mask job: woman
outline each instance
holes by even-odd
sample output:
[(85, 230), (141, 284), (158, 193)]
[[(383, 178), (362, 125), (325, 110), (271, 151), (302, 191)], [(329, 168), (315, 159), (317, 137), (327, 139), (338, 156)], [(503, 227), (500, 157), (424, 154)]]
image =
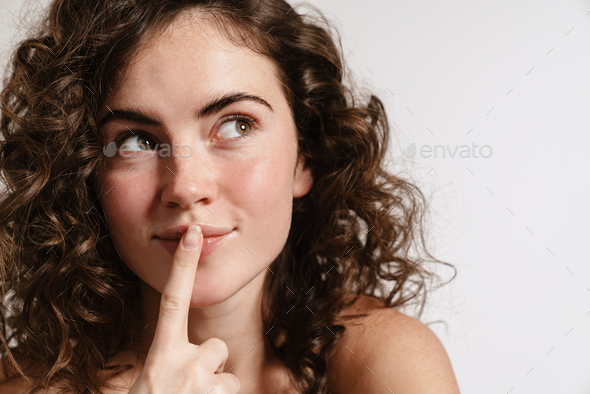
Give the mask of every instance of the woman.
[[(2, 340), (3, 392), (200, 393), (459, 393), (451, 365), (439, 340), (424, 324), (396, 310), (418, 298), (430, 273), (421, 266), (424, 257), (410, 255), (411, 246), (423, 247), (421, 223), (425, 197), (411, 184), (385, 171), (383, 162), (390, 132), (383, 106), (374, 95), (363, 105), (344, 84), (341, 52), (328, 29), (303, 17), (282, 0), (248, 1), (107, 1), (55, 0), (40, 33), (19, 45), (12, 64), (14, 69), (2, 93), (0, 168), (7, 187), (0, 204), (2, 292), (7, 295)], [(437, 261), (422, 247), (426, 257)]]

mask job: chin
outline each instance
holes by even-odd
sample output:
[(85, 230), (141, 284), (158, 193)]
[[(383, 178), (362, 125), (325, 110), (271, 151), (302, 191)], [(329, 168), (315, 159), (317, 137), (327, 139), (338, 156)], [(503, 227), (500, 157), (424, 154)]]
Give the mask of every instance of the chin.
[[(211, 270), (214, 277), (208, 279), (208, 275), (202, 275), (195, 280), (190, 308), (200, 308), (215, 305), (225, 301), (235, 295), (240, 290), (238, 280), (235, 278), (230, 278), (218, 272), (212, 272), (215, 270)], [(206, 270), (202, 270), (201, 274), (206, 273)]]
[(202, 308), (212, 306), (223, 302), (232, 297), (236, 293), (229, 292), (229, 293), (221, 291), (209, 291), (199, 292), (195, 291), (191, 300), (190, 308)]
[(196, 277), (191, 302), (191, 308), (200, 308), (215, 305), (223, 302), (235, 296), (239, 298), (247, 298), (251, 297), (253, 293), (259, 293), (266, 275), (269, 271), (264, 267), (260, 268), (260, 272), (240, 272), (239, 270), (231, 268), (231, 264), (227, 264), (225, 269), (220, 270), (210, 269), (203, 269), (200, 276)]

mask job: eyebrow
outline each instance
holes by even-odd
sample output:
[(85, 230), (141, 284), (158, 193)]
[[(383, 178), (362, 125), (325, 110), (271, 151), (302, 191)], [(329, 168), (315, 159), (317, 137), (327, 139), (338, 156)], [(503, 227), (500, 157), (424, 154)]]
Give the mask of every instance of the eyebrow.
[[(196, 119), (217, 113), (233, 103), (241, 101), (250, 101), (257, 102), (266, 106), (272, 111), (274, 111), (271, 105), (266, 101), (260, 97), (240, 92), (229, 93), (206, 104), (200, 109), (196, 111)], [(125, 107), (125, 108), (109, 110), (109, 112), (99, 123), (99, 127), (103, 126), (107, 123), (117, 120), (125, 120), (148, 125), (159, 126), (163, 126), (160, 121), (134, 108)]]

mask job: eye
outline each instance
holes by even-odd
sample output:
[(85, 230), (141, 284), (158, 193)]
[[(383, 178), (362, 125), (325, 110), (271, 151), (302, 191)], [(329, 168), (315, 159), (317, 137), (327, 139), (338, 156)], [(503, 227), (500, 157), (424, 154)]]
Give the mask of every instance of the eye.
[[(127, 151), (148, 150), (152, 150), (157, 149), (158, 145), (153, 138), (145, 134), (138, 134), (130, 135), (127, 133), (118, 138), (117, 144), (120, 150)], [(131, 141), (131, 143), (126, 143), (127, 141)], [(137, 145), (139, 149), (136, 148)]]
[[(257, 123), (251, 118), (247, 116), (243, 115), (232, 115), (225, 120), (218, 130), (218, 134), (220, 135), (222, 140), (231, 140), (240, 139), (248, 136), (252, 134), (253, 125)], [(233, 132), (234, 137), (231, 136)]]

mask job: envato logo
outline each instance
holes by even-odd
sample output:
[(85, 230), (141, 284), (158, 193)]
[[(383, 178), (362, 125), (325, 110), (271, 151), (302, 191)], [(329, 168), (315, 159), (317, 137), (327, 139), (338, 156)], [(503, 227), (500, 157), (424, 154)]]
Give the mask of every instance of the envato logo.
[[(122, 157), (138, 157), (136, 156), (144, 157), (148, 156), (153, 157), (157, 154), (161, 157), (170, 157), (172, 151), (172, 156), (176, 157), (180, 156), (184, 158), (188, 158), (193, 154), (193, 150), (191, 146), (185, 144), (180, 146), (179, 153), (175, 149), (179, 146), (173, 141), (172, 150), (170, 145), (165, 143), (161, 145), (157, 144), (155, 145), (154, 149), (146, 150), (130, 150), (128, 144), (123, 144), (119, 150), (114, 141), (103, 147), (103, 154), (108, 157), (116, 156), (118, 149)], [(188, 148), (189, 152), (187, 155), (185, 148)]]
[(490, 158), (493, 154), (493, 148), (489, 145), (485, 145), (479, 146), (472, 142), (472, 145), (455, 145), (451, 147), (448, 145), (424, 145), (417, 147), (416, 143), (412, 143), (403, 150), (403, 154), (408, 158), (412, 158), (419, 153), (422, 158), (429, 158), (433, 157), (436, 158), (440, 156), (445, 159), (447, 154), (448, 154), (450, 158), (455, 158), (456, 155), (460, 158)]

